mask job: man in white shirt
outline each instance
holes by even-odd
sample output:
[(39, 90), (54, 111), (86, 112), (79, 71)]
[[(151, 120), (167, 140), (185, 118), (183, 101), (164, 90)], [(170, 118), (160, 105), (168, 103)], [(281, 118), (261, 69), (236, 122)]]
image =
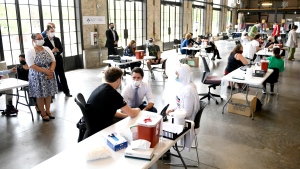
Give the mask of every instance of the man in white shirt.
[[(123, 96), (125, 102), (132, 108), (139, 108), (142, 110), (144, 110), (153, 112), (157, 113), (157, 109), (153, 107), (154, 103), (154, 100), (153, 95), (151, 90), (151, 86), (147, 83), (142, 81), (144, 76), (144, 73), (142, 69), (138, 67), (135, 67), (132, 71), (132, 83), (126, 85), (122, 92), (122, 96)], [(144, 100), (143, 102), (145, 96), (148, 102), (147, 104)]]

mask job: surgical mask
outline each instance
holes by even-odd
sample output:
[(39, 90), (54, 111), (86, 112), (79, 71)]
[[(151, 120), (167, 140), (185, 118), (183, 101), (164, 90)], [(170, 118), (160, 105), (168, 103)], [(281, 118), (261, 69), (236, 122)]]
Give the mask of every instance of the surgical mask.
[(150, 41), (149, 46), (153, 46), (153, 42), (152, 44)]
[(42, 40), (36, 40), (36, 45), (41, 46), (43, 46), (44, 42), (43, 38)]
[(26, 61), (24, 60), (20, 60), (20, 64), (23, 65), (27, 64), (26, 63)]
[(55, 36), (55, 32), (51, 32), (49, 36), (52, 38)]
[(179, 79), (177, 75), (175, 78), (175, 81), (179, 82)]
[(134, 88), (135, 87), (139, 87), (141, 83), (141, 81), (133, 81)]

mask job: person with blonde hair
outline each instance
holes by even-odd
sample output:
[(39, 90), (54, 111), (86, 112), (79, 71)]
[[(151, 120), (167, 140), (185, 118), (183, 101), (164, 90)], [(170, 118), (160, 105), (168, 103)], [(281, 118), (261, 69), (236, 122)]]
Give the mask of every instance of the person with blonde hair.
[(182, 43), (180, 47), (180, 50), (182, 54), (192, 55), (193, 51), (191, 50), (182, 49), (185, 47), (192, 47), (192, 44), (190, 40), (192, 36), (189, 32), (188, 34), (185, 35), (185, 39)]
[[(127, 56), (134, 56), (135, 58), (135, 52), (137, 48), (136, 46), (136, 42), (135, 40), (131, 40), (128, 45), (124, 50), (124, 54), (122, 55)], [(133, 62), (135, 63), (131, 63), (129, 64), (132, 71), (135, 67), (139, 67), (141, 66), (141, 62)]]

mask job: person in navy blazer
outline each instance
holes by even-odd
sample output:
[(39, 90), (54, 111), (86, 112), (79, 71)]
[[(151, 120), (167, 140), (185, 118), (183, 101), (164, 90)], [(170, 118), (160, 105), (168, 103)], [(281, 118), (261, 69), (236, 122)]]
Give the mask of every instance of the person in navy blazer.
[(111, 55), (117, 55), (117, 53), (115, 49), (113, 48), (118, 46), (118, 43), (119, 37), (117, 33), (114, 29), (114, 24), (112, 23), (109, 24), (109, 29), (106, 30), (106, 38), (107, 38), (105, 46), (106, 47), (108, 48), (108, 56)]
[(52, 25), (47, 25), (47, 30), (46, 28), (47, 36), (44, 40), (45, 41), (43, 46), (46, 46), (50, 48), (55, 56), (56, 62), (55, 72), (58, 85), (59, 85), (59, 80), (61, 84), (61, 89), (67, 97), (72, 97), (72, 95), (70, 93), (67, 81), (65, 75), (63, 61), (61, 54), (63, 51), (62, 45), (59, 38), (55, 37), (55, 31)]

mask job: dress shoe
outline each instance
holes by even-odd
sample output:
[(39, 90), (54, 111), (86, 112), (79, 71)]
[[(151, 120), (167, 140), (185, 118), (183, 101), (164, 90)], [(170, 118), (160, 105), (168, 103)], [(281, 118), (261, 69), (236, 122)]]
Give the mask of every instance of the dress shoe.
[(18, 114), (18, 110), (12, 105), (6, 105), (6, 108), (4, 112), (3, 113), (3, 114), (8, 115), (17, 115)]
[(73, 96), (69, 93), (64, 95), (67, 97), (71, 97)]
[(48, 113), (47, 111), (46, 113), (50, 120), (51, 119), (55, 119), (55, 118), (50, 112)]
[(44, 121), (48, 122), (49, 120), (49, 118), (46, 114), (44, 117), (41, 113), (41, 116), (43, 120)]
[(217, 59), (223, 59), (221, 57), (217, 57)]

